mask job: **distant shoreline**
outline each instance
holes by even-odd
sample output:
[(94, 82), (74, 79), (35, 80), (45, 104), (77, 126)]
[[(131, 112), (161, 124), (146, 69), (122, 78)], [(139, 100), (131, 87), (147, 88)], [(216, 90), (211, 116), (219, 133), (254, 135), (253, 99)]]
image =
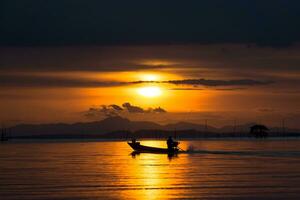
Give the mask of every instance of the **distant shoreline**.
[[(62, 136), (46, 135), (42, 135), (38, 136), (24, 136), (12, 137), (7, 141), (18, 141), (35, 140), (44, 141), (42, 140), (49, 141), (53, 140), (58, 141), (70, 140), (81, 141), (123, 141), (132, 140), (130, 139), (134, 137), (115, 137), (91, 136), (68, 136), (60, 135)], [(231, 140), (281, 140), (300, 139), (300, 133), (297, 133), (293, 134), (289, 134), (284, 136), (282, 135), (273, 135), (263, 138), (257, 138), (253, 136), (242, 135), (234, 136), (230, 135), (226, 136), (225, 135), (219, 136), (215, 137), (217, 136), (195, 137), (189, 137), (181, 136), (179, 133), (175, 138), (182, 141), (199, 140), (224, 140), (222, 139)], [(134, 136), (139, 140), (159, 140), (164, 141), (168, 136), (167, 134), (166, 136), (156, 137), (142, 137)]]
[[(132, 121), (118, 116), (116, 117), (110, 117), (99, 121), (69, 124), (60, 123), (54, 124), (21, 124), (3, 130), (2, 139), (53, 139), (57, 140), (62, 139), (86, 139), (121, 140), (132, 138), (143, 139), (155, 138), (153, 139), (164, 139), (170, 136), (182, 139), (194, 139), (221, 138), (250, 138), (255, 136), (255, 134), (251, 134), (251, 127), (257, 123), (251, 123), (234, 126), (225, 126), (221, 128), (216, 128), (211, 126), (191, 123), (187, 122), (181, 122), (170, 124), (162, 125), (149, 121)], [(264, 133), (256, 136), (265, 137), (283, 138), (292, 137), (300, 137), (300, 130), (296, 129), (292, 129), (285, 127), (269, 127)]]

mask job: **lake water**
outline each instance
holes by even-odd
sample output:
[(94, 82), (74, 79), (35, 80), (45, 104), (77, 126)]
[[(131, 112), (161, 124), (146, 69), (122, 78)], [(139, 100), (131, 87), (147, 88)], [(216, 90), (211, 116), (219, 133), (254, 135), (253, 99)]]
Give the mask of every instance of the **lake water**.
[[(183, 141), (180, 146), (184, 149), (191, 145), (195, 148), (193, 152), (180, 154), (176, 157), (169, 157), (163, 154), (141, 154), (134, 157), (130, 155), (132, 149), (124, 142), (99, 141), (31, 142), (12, 142), (0, 144), (0, 200), (13, 199), (95, 199), (300, 199), (300, 139), (278, 140), (266, 140), (217, 140)], [(143, 141), (141, 143), (156, 146), (166, 146), (164, 141)]]

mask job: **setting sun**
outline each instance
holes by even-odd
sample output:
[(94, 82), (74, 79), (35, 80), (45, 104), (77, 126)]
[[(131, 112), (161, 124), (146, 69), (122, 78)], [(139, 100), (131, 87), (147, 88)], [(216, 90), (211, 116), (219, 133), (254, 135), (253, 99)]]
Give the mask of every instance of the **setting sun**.
[(162, 93), (161, 89), (159, 87), (151, 86), (149, 87), (143, 87), (138, 89), (137, 92), (141, 95), (145, 97), (156, 97), (161, 95)]

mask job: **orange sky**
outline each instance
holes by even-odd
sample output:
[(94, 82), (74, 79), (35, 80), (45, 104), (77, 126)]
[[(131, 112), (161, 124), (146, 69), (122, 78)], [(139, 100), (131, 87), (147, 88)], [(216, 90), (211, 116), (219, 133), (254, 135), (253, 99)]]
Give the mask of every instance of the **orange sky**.
[[(252, 121), (259, 121), (275, 125), (285, 118), (291, 127), (298, 127), (300, 104), (299, 84), (300, 72), (300, 51), (297, 46), (283, 49), (264, 48), (253, 46), (223, 44), (225, 45), (195, 45), (147, 46), (83, 47), (71, 47), (1, 48), (0, 88), (0, 120), (4, 123), (14, 123), (29, 122), (33, 123), (50, 122), (69, 122), (95, 120), (105, 117), (100, 115), (95, 118), (86, 118), (84, 114), (89, 108), (99, 108), (99, 106), (115, 104), (121, 106), (126, 102), (144, 109), (161, 107), (168, 113), (138, 113), (122, 112), (121, 114), (132, 119), (154, 120), (163, 123), (186, 120), (200, 123), (207, 117), (213, 125), (219, 126), (230, 123), (236, 118), (242, 123)], [(186, 80), (199, 80), (203, 80), (190, 83)], [(180, 81), (179, 85), (171, 81)]]

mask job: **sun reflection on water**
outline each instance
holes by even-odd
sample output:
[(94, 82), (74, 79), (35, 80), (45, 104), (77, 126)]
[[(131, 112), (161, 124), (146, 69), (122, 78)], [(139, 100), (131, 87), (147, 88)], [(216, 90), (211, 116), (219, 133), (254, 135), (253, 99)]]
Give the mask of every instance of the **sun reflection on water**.
[[(135, 190), (126, 190), (123, 195), (126, 196), (134, 197), (134, 199), (164, 199), (171, 195), (171, 193), (176, 192), (176, 188), (181, 185), (180, 179), (177, 177), (183, 176), (182, 171), (177, 171), (172, 165), (179, 166), (177, 165), (182, 165), (186, 162), (186, 158), (176, 159), (171, 159), (165, 154), (154, 154), (144, 153), (136, 155), (131, 161), (129, 168), (127, 168), (130, 177), (135, 177), (132, 179), (130, 179), (130, 184), (136, 188)], [(148, 141), (142, 141), (143, 145), (158, 147), (166, 147), (166, 141), (160, 141), (150, 140)], [(170, 188), (174, 188), (175, 190), (170, 190)]]

